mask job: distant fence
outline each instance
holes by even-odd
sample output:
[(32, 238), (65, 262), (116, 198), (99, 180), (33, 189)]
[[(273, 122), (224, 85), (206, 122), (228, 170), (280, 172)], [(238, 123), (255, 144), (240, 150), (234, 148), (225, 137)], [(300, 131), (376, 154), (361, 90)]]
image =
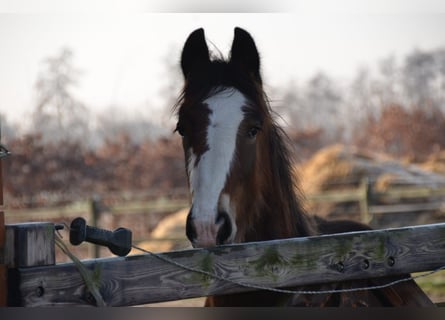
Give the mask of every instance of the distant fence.
[(92, 217), (100, 211), (105, 211), (117, 216), (122, 215), (129, 215), (143, 212), (148, 213), (155, 211), (158, 212), (166, 212), (178, 210), (189, 205), (189, 201), (186, 199), (172, 199), (160, 198), (156, 200), (135, 200), (137, 201), (129, 200), (123, 201), (109, 206), (101, 204), (99, 200), (93, 198), (88, 200), (78, 201), (62, 207), (47, 207), (27, 209), (6, 209), (6, 218), (9, 220), (19, 221), (32, 220), (36, 218), (41, 219), (50, 220), (60, 218), (67, 218), (74, 217), (79, 215)]
[[(357, 202), (359, 203), (360, 218), (362, 222), (367, 223), (371, 222), (376, 215), (381, 215), (387, 213), (404, 213), (424, 211), (438, 211), (445, 214), (445, 187), (409, 186), (391, 186), (383, 191), (378, 191), (373, 188), (367, 178), (361, 180), (358, 188), (353, 189), (329, 191), (314, 194), (310, 194), (306, 197), (310, 202), (317, 203), (330, 202), (334, 203)], [(414, 199), (418, 200), (417, 203), (404, 203), (404, 201), (409, 201)]]
[[(350, 189), (327, 191), (306, 195), (306, 199), (312, 203), (338, 203), (355, 202), (359, 204), (360, 217), (363, 222), (369, 223), (377, 215), (388, 213), (423, 211), (439, 211), (445, 213), (445, 187), (407, 186), (392, 186), (383, 191), (378, 191), (373, 188), (367, 178), (361, 180), (359, 187)], [(81, 215), (95, 220), (94, 216), (100, 211), (106, 211), (116, 216), (139, 213), (162, 212), (172, 212), (189, 206), (189, 200), (185, 189), (176, 190), (173, 197), (159, 195), (155, 198), (147, 200), (142, 198), (156, 194), (148, 192), (116, 193), (112, 196), (116, 199), (111, 204), (103, 203), (100, 197), (93, 197), (87, 200), (73, 202), (65, 206), (27, 209), (13, 209), (5, 208), (7, 221), (19, 222), (32, 220), (35, 218), (48, 220), (73, 217)], [(421, 200), (416, 203), (403, 203), (413, 199)]]
[[(152, 214), (156, 213), (162, 215), (162, 214), (174, 212), (189, 206), (189, 201), (185, 193), (176, 192), (172, 195), (161, 196), (156, 199), (150, 199), (153, 193), (141, 192), (132, 196), (127, 193), (108, 195), (104, 202), (101, 197), (95, 196), (90, 199), (74, 202), (65, 206), (24, 209), (5, 209), (6, 217), (6, 223), (14, 223), (36, 221), (62, 221), (69, 224), (72, 219), (76, 217), (83, 217), (88, 221), (89, 225), (96, 226), (101, 224), (101, 218), (107, 217), (118, 223), (121, 218), (127, 218), (132, 222), (128, 222), (127, 227), (132, 227), (136, 242), (144, 240), (157, 241), (168, 241), (173, 242), (182, 240), (174, 238), (161, 238), (151, 239), (144, 231), (143, 225), (136, 228), (133, 224), (131, 216), (135, 217), (136, 215), (144, 217), (144, 221), (149, 220)], [(88, 257), (99, 257), (100, 247), (95, 245), (88, 244)]]
[[(115, 219), (127, 215), (141, 214), (149, 216), (153, 212), (162, 213), (174, 212), (189, 206), (189, 201), (186, 190), (181, 189), (174, 192), (173, 196), (167, 196), (146, 200), (147, 197), (154, 198), (155, 193), (151, 192), (127, 193), (118, 193), (106, 196), (114, 201), (102, 201), (100, 197), (95, 197), (91, 199), (73, 203), (62, 207), (55, 207), (28, 209), (5, 209), (7, 223), (12, 223), (28, 221), (53, 221), (63, 219), (67, 220), (81, 215), (92, 225), (96, 225), (101, 213), (106, 211)], [(357, 202), (358, 206), (357, 218), (366, 223), (372, 222), (375, 217), (390, 213), (426, 212), (431, 211), (445, 213), (445, 187), (436, 188), (421, 186), (390, 186), (384, 192), (375, 190), (367, 179), (363, 179), (357, 188), (321, 192), (307, 195), (306, 199), (310, 202), (317, 204), (324, 203), (346, 203)], [(170, 241), (180, 240), (169, 238), (160, 238), (152, 239), (144, 236), (137, 240)], [(97, 248), (90, 256), (98, 257)], [(418, 200), (415, 203), (405, 203), (414, 199)]]

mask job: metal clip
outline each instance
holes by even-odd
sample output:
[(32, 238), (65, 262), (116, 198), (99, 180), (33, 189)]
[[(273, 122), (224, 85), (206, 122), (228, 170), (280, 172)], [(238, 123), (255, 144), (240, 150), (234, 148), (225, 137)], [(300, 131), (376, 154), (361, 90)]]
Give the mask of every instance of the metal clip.
[(2, 144), (0, 144), (0, 159), (3, 158), (4, 158), (10, 155), (11, 154), (7, 148)]

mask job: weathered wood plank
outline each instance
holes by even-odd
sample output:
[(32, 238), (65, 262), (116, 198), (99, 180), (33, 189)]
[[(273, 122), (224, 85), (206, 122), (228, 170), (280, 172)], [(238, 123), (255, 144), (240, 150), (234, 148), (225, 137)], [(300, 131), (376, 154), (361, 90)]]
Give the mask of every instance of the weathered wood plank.
[(324, 192), (309, 194), (306, 195), (306, 199), (309, 201), (318, 202), (351, 202), (360, 201), (363, 197), (363, 193), (361, 189), (349, 189), (347, 190), (325, 191)]
[[(6, 306), (7, 302), (7, 269), (5, 263), (4, 264), (5, 258), (5, 216), (3, 210), (3, 178), (2, 161), (0, 155), (0, 306)], [(0, 124), (0, 148), (1, 146), (1, 122)]]
[(369, 207), (369, 211), (372, 215), (377, 214), (398, 213), (402, 213), (400, 214), (419, 211), (438, 211), (445, 212), (445, 203), (442, 201), (439, 202), (432, 202), (412, 204), (404, 204), (382, 205), (375, 205)]
[(432, 188), (432, 187), (411, 186), (409, 187), (391, 187), (383, 192), (376, 192), (373, 196), (385, 198), (401, 199), (418, 198), (428, 198), (438, 196), (445, 196), (445, 188), (443, 187)]
[[(4, 213), (1, 209), (2, 202), (0, 198), (0, 307), (3, 307), (7, 305), (7, 268), (4, 261), (5, 261), (5, 224)], [(1, 179), (1, 165), (0, 168), (0, 181)], [(0, 189), (0, 193), (2, 193), (2, 189)]]
[[(82, 201), (62, 207), (50, 208), (17, 209), (10, 209), (6, 210), (6, 218), (10, 220), (33, 219), (37, 218), (41, 220), (45, 220), (59, 218), (69, 218), (79, 216), (85, 216), (90, 214), (91, 209), (91, 205), (89, 201)], [(178, 210), (190, 205), (188, 200), (171, 200), (167, 202), (150, 200), (152, 201), (123, 202), (115, 205), (109, 208), (113, 215), (126, 215), (144, 212), (161, 211), (165, 211), (165, 212)]]
[(6, 226), (5, 264), (10, 268), (37, 266), (51, 265), (55, 264), (54, 229), (54, 223), (36, 222), (34, 223), (12, 224)]
[[(189, 250), (164, 253), (163, 256), (189, 267), (198, 268), (242, 283), (276, 287), (295, 286), (384, 276), (431, 270), (445, 265), (445, 224), (435, 224), (422, 226), (321, 236), (222, 246), (213, 248)], [(204, 275), (191, 272), (163, 261), (151, 255), (137, 255), (124, 258), (113, 258), (84, 261), (85, 265), (91, 270), (95, 269), (100, 283), (100, 290), (107, 305), (114, 306), (133, 305), (249, 290), (228, 282), (217, 280)], [(63, 264), (50, 267), (22, 268), (17, 269), (17, 284), (21, 297), (20, 304), (24, 306), (37, 306), (59, 304), (94, 304), (74, 264)]]
[[(383, 192), (371, 191), (371, 196), (374, 201), (376, 200), (389, 199), (396, 200), (418, 198), (422, 198), (441, 197), (445, 196), (445, 188), (441, 187), (435, 188), (412, 186), (408, 186), (406, 187), (390, 187)], [(318, 202), (342, 202), (359, 201), (363, 199), (364, 195), (362, 191), (362, 185), (360, 188), (343, 190), (327, 191), (306, 195), (306, 197), (309, 201)]]

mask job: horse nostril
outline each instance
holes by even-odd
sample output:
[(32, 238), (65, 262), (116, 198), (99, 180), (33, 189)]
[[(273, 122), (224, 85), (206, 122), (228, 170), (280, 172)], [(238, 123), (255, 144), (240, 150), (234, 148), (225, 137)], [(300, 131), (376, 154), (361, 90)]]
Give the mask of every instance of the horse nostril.
[(226, 212), (222, 211), (218, 213), (216, 220), (201, 219), (197, 218), (189, 212), (186, 222), (186, 235), (194, 248), (204, 248), (227, 243), (229, 238), (232, 234), (233, 228), (229, 214)]
[(191, 213), (189, 213), (187, 217), (186, 224), (186, 235), (189, 240), (192, 244), (197, 237), (197, 234), (196, 229), (193, 223), (193, 219)]
[(216, 242), (219, 245), (225, 243), (226, 240), (231, 236), (232, 232), (232, 226), (230, 218), (227, 212), (223, 211), (224, 212), (219, 212), (216, 221), (217, 225), (220, 225), (217, 235)]

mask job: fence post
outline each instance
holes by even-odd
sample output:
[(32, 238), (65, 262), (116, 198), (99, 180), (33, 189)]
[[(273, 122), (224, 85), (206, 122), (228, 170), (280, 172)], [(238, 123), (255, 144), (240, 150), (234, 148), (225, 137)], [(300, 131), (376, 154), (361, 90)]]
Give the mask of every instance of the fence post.
[(372, 215), (371, 217), (369, 212), (370, 192), (370, 185), (368, 177), (365, 177), (361, 179), (361, 180), (359, 188), (361, 194), (359, 203), (361, 220), (362, 222), (368, 224), (372, 219)]
[(1, 122), (0, 124), (0, 307), (7, 305), (7, 268), (5, 262), (6, 230), (5, 227), (5, 216), (3, 210), (3, 180), (2, 159), (8, 155), (9, 155), (9, 151), (1, 144)]
[(30, 223), (22, 223), (6, 225), (5, 265), (6, 264), (8, 268), (17, 268), (35, 266), (55, 265), (55, 228), (54, 223), (46, 222), (32, 222)]
[[(4, 256), (5, 252), (5, 223), (4, 212), (0, 210), (0, 307), (3, 307), (7, 305), (7, 270), (6, 266), (4, 262), (5, 258)], [(0, 168), (1, 171), (1, 166)], [(1, 176), (0, 179), (1, 181)], [(1, 161), (0, 164), (1, 165)]]
[[(100, 217), (101, 209), (101, 200), (100, 196), (96, 195), (94, 195), (91, 200), (91, 226), (96, 227), (97, 227), (98, 221)], [(93, 258), (99, 258), (100, 256), (100, 248), (99, 246), (94, 244), (90, 244), (90, 249), (92, 246), (92, 254)]]
[[(21, 294), (19, 286), (20, 278), (18, 268), (24, 268), (29, 267), (55, 265), (55, 247), (54, 234), (55, 228), (53, 223), (43, 222), (37, 222), (33, 223), (25, 223), (6, 225), (5, 258), (4, 262), (7, 268), (7, 306), (21, 306), (23, 303), (23, 298)], [(44, 291), (43, 286), (39, 285), (35, 289), (34, 293), (38, 296), (43, 295)]]

